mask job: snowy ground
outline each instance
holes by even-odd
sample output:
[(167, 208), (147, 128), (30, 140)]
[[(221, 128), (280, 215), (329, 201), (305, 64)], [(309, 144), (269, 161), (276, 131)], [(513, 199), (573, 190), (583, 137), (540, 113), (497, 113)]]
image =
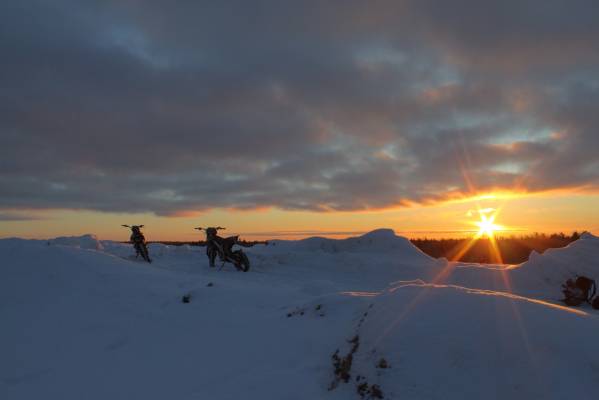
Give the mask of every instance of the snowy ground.
[[(40, 241), (0, 239), (0, 399), (347, 399), (376, 398), (379, 390), (386, 399), (596, 399), (599, 394), (599, 312), (587, 306), (574, 309), (559, 306), (560, 283), (577, 273), (599, 279), (599, 238), (588, 235), (566, 248), (533, 255), (530, 261), (518, 266), (490, 266), (452, 263), (431, 259), (390, 230), (378, 230), (358, 238), (335, 240), (315, 238), (247, 249), (253, 265), (249, 273), (236, 272), (230, 264), (219, 270), (209, 268), (203, 248), (150, 245), (151, 265), (130, 259), (132, 246), (97, 240), (91, 236)], [(183, 295), (192, 296), (188, 305), (181, 302)]]

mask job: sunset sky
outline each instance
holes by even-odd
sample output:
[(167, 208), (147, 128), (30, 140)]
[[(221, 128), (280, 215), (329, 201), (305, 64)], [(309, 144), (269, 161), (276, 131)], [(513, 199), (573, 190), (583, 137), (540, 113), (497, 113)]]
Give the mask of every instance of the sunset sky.
[(327, 236), (343, 237), (386, 226), (408, 237), (449, 237), (473, 234), (482, 213), (494, 213), (505, 235), (538, 232), (599, 231), (599, 8), (595, 0), (545, 1), (253, 1), (0, 1), (0, 236), (37, 238), (94, 233), (104, 239), (127, 239), (129, 233), (119, 224), (143, 224), (149, 240), (190, 240), (199, 237), (193, 226), (221, 225), (248, 238)]

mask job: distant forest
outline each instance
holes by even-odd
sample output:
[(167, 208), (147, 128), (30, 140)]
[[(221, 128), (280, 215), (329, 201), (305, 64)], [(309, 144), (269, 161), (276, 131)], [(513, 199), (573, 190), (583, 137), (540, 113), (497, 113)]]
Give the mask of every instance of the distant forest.
[[(548, 235), (537, 233), (529, 235), (514, 237), (496, 237), (497, 245), (502, 258), (503, 262), (509, 264), (518, 264), (528, 260), (530, 253), (534, 250), (541, 253), (550, 248), (561, 248), (579, 239), (581, 234), (575, 232), (571, 235), (566, 235), (562, 233)], [(411, 242), (425, 253), (435, 258), (444, 257), (451, 260), (457, 261), (481, 263), (491, 263), (496, 262), (490, 250), (491, 244), (489, 238), (482, 238), (473, 243), (471, 248), (464, 253), (459, 259), (455, 259), (462, 249), (466, 248), (472, 240), (467, 238), (461, 239), (425, 239), (411, 239)]]

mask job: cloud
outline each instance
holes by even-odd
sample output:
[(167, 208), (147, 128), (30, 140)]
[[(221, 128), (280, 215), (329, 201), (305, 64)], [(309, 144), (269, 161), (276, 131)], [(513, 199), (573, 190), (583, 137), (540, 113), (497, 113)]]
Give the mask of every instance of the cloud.
[(292, 6), (278, 2), (199, 2), (173, 7), (161, 2), (13, 2), (0, 4), (0, 50), (4, 56), (0, 71), (0, 209), (66, 208), (111, 211), (147, 211), (162, 215), (176, 215), (218, 207), (246, 209), (268, 207), (319, 211), (372, 209), (435, 201), (491, 190), (543, 191), (564, 188), (597, 189), (599, 182), (598, 128), (599, 72), (597, 12), (591, 1), (419, 2), (303, 2)]
[(22, 212), (0, 212), (0, 221), (10, 222), (13, 221), (29, 221), (45, 219), (42, 216), (34, 214)]

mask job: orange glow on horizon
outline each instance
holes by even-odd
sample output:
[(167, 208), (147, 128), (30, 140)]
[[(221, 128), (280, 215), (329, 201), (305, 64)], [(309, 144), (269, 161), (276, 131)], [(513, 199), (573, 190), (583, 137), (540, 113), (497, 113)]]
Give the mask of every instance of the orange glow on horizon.
[(120, 224), (146, 224), (145, 233), (148, 240), (164, 240), (181, 241), (198, 240), (197, 232), (190, 228), (201, 225), (215, 225), (226, 226), (229, 234), (240, 234), (247, 240), (282, 239), (298, 239), (311, 236), (324, 236), (340, 238), (354, 236), (380, 228), (392, 228), (398, 235), (410, 238), (455, 238), (474, 237), (480, 230), (479, 209), (488, 219), (496, 209), (501, 209), (501, 221), (497, 216), (492, 223), (503, 229), (492, 228), (495, 237), (499, 234), (514, 235), (541, 233), (599, 232), (599, 194), (592, 195), (579, 192), (543, 194), (522, 194), (503, 192), (493, 192), (454, 200), (424, 204), (405, 204), (401, 207), (373, 210), (323, 212), (264, 208), (257, 210), (211, 209), (197, 213), (182, 213), (166, 215), (157, 215), (150, 213), (126, 213), (52, 209), (46, 210), (6, 210), (5, 214), (23, 218), (0, 220), (0, 237), (18, 237), (43, 239), (60, 236), (73, 236), (91, 233), (102, 239), (115, 240), (125, 240)]

